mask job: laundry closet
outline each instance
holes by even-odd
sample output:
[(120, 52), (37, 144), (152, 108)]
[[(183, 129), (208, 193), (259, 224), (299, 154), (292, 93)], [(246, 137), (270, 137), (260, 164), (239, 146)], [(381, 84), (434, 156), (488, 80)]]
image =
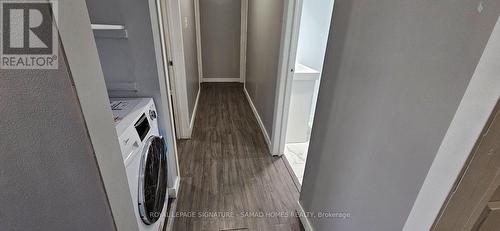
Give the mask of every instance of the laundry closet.
[[(135, 210), (137, 216), (143, 218), (138, 220), (140, 230), (155, 230), (165, 224), (157, 224), (164, 219), (169, 197), (175, 197), (178, 190), (179, 178), (175, 142), (168, 91), (168, 83), (162, 52), (162, 41), (156, 0), (141, 1), (129, 0), (86, 0), (94, 36), (115, 122), (118, 137), (123, 157)], [(166, 178), (160, 175), (152, 177), (146, 175), (153, 170), (160, 172), (167, 172)], [(153, 190), (153, 197), (158, 197), (158, 188), (162, 188), (165, 197), (148, 199)], [(140, 154), (140, 151), (154, 153), (159, 157), (151, 157), (146, 154)], [(148, 181), (152, 181), (155, 188), (147, 188)], [(154, 163), (159, 165), (158, 169), (151, 169)], [(162, 182), (166, 183), (166, 187), (158, 187)], [(132, 156), (134, 152), (138, 153), (137, 157)], [(154, 218), (148, 215), (157, 213)], [(161, 153), (165, 153), (164, 160)]]

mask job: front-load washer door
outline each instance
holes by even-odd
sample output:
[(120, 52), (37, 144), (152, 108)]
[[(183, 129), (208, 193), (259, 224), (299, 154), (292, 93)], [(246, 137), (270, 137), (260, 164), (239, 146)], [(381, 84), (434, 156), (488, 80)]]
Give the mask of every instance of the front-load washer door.
[(167, 161), (163, 137), (158, 136), (150, 136), (146, 141), (141, 156), (141, 160), (139, 172), (138, 193), (138, 200), (139, 214), (143, 222), (148, 225), (155, 223), (160, 218), (166, 200), (167, 182)]

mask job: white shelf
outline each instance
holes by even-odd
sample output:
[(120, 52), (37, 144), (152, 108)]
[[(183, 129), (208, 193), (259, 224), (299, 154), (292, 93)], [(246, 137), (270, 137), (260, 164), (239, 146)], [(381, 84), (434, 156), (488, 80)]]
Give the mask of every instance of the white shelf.
[(124, 25), (110, 24), (91, 24), (91, 27), (94, 33), (95, 38), (108, 39), (126, 39), (128, 38), (128, 34), (126, 29)]
[(125, 30), (125, 26), (123, 25), (104, 24), (103, 24), (91, 24), (92, 31), (93, 30)]

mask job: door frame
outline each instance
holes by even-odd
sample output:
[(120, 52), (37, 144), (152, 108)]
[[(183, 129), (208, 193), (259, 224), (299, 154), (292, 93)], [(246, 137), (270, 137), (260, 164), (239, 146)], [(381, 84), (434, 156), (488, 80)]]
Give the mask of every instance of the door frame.
[(273, 130), (271, 140), (271, 154), (275, 156), (280, 156), (284, 154), (284, 152), (286, 141), (286, 134), (293, 79), (298, 43), (298, 41), (303, 0), (289, 0), (285, 2), (284, 9), (280, 47), (279, 66), (276, 90), (275, 104), (273, 120)]
[[(157, 25), (155, 25), (155, 19), (151, 18), (153, 28), (157, 26), (158, 28), (158, 35), (155, 35), (155, 47), (157, 59), (157, 66), (163, 66), (159, 72), (160, 80), (159, 78), (160, 87), (162, 94), (162, 100), (168, 107), (168, 119), (169, 120), (164, 122), (167, 123), (171, 129), (171, 134), (167, 135), (166, 139), (167, 145), (171, 146), (174, 160), (171, 159), (171, 155), (169, 155), (169, 161), (174, 161), (176, 171), (174, 176), (168, 176), (170, 182), (172, 187), (168, 191), (168, 196), (172, 198), (176, 198), (180, 187), (180, 170), (178, 158), (178, 152), (176, 142), (177, 132), (175, 128), (176, 124), (176, 117), (174, 113), (175, 109), (175, 105), (172, 99), (173, 96), (172, 91), (172, 77), (173, 71), (170, 73), (169, 57), (168, 53), (171, 46), (168, 35), (169, 35), (168, 18), (164, 17), (166, 13), (162, 9), (162, 1), (167, 2), (164, 0), (153, 0), (155, 5), (153, 8), (153, 3), (150, 3), (150, 10), (152, 11), (156, 9), (156, 13)], [(168, 167), (173, 167), (170, 163)], [(166, 8), (169, 5), (165, 4)], [(159, 49), (162, 52), (158, 52)], [(167, 152), (171, 152), (168, 149)]]
[(200, 7), (199, 0), (193, 0), (195, 7), (195, 21), (196, 33), (197, 51), (197, 55), (199, 78), (199, 82), (237, 82), (244, 83), (246, 78), (246, 63), (247, 41), (247, 29), (248, 7), (248, 0), (241, 0), (241, 23), (240, 27), (241, 31), (240, 36), (240, 74), (238, 78), (203, 78), (202, 52), (201, 35), (200, 12)]
[(180, 0), (158, 0), (163, 3), (164, 3), (165, 9), (160, 9), (162, 21), (167, 22), (162, 24), (161, 28), (164, 35), (164, 49), (166, 52), (168, 74), (170, 83), (170, 97), (172, 100), (174, 111), (174, 119), (177, 139), (190, 139), (192, 131), (189, 115), (188, 101), (186, 81), (186, 75), (184, 53), (182, 27), (182, 18)]

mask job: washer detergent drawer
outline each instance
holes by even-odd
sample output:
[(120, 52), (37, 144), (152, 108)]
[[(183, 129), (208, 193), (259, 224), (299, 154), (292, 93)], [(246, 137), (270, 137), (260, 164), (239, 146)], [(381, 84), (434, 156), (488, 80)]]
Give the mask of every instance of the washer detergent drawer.
[(128, 128), (127, 129), (123, 135), (119, 137), (119, 141), (122, 154), (122, 157), (125, 165), (128, 165), (133, 154), (141, 149), (142, 143), (140, 140), (140, 138), (137, 133), (135, 128), (132, 126)]

